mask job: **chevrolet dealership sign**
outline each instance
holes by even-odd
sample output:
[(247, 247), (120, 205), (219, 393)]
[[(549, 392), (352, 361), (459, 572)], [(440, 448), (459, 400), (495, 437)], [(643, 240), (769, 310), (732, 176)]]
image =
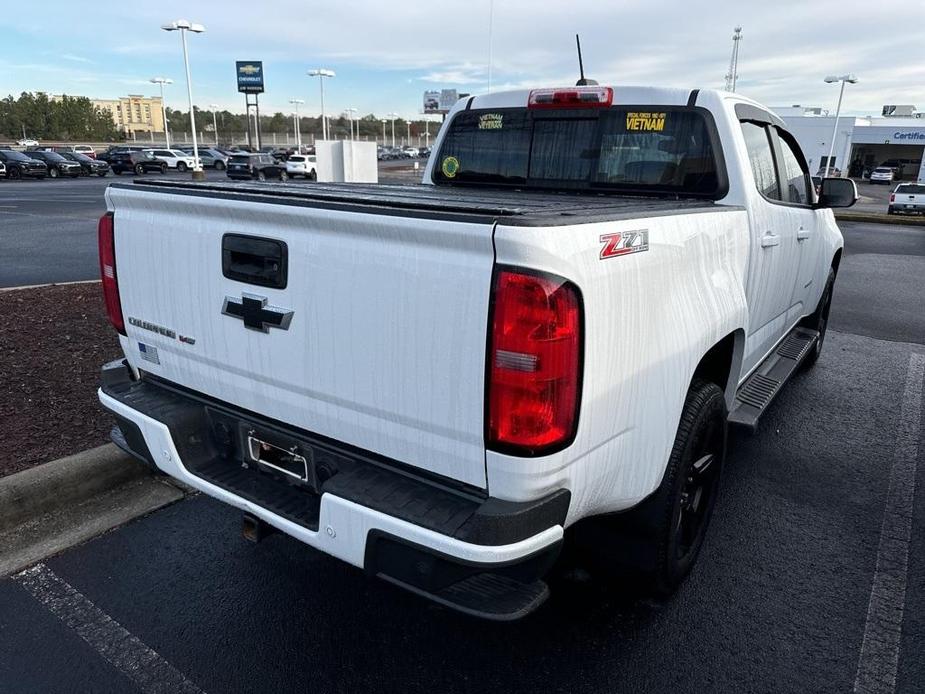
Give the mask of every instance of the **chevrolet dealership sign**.
[(237, 83), (238, 91), (242, 93), (264, 93), (264, 78), (263, 74), (262, 61), (237, 61), (236, 65)]

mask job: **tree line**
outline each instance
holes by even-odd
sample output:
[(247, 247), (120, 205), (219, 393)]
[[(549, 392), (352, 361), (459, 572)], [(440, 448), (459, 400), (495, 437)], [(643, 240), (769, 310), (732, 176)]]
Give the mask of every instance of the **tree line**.
[(11, 95), (0, 101), (0, 135), (15, 140), (25, 136), (36, 139), (106, 141), (121, 137), (109, 111), (94, 107), (89, 98), (64, 96), (59, 99), (50, 99), (47, 94), (23, 92), (18, 98)]

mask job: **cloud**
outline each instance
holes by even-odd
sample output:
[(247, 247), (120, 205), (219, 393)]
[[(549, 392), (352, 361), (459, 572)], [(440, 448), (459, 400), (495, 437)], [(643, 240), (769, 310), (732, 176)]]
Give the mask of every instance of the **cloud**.
[(87, 58), (72, 54), (66, 53), (64, 54), (60, 54), (59, 57), (65, 60), (81, 63), (93, 63), (93, 61)]

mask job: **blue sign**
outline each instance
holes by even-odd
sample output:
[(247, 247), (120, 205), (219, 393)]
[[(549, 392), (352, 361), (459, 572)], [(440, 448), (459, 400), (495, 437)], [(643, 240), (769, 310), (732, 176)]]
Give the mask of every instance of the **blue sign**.
[(237, 86), (240, 93), (264, 93), (264, 78), (263, 74), (262, 61), (236, 61)]

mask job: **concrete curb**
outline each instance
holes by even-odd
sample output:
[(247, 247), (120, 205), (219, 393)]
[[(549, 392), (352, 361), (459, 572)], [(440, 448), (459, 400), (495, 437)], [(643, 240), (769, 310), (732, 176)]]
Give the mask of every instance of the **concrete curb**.
[(904, 215), (889, 215), (881, 213), (847, 212), (835, 213), (836, 221), (846, 221), (869, 222), (894, 225), (925, 226), (925, 216), (921, 217), (917, 217)]
[(7, 575), (155, 510), (183, 498), (187, 492), (170, 483), (165, 477), (155, 476), (145, 464), (126, 454), (111, 443), (78, 454), (47, 463), (0, 479), (0, 576)]
[(49, 283), (32, 285), (28, 285), (8, 287), (0, 287), (0, 292), (34, 289), (57, 286), (65, 286), (100, 283), (100, 279), (95, 279), (93, 280), (86, 280)]
[(110, 443), (102, 446), (0, 478), (0, 529), (10, 527), (35, 516), (51, 512), (63, 506), (82, 501), (92, 496), (139, 478), (150, 475), (149, 468)]

